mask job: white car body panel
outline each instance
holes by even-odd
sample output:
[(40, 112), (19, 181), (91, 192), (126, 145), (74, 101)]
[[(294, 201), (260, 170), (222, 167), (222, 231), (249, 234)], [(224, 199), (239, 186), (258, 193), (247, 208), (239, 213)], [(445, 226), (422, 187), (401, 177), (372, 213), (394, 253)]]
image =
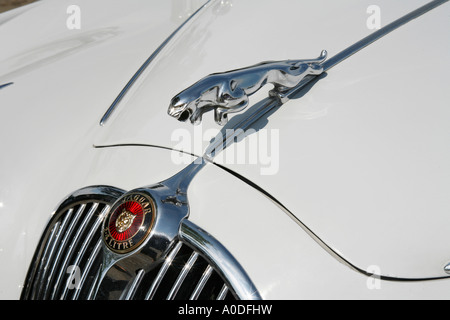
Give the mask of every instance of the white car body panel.
[[(300, 99), (292, 100), (269, 117), (266, 129), (279, 131), (279, 166), (275, 175), (261, 175), (261, 165), (222, 164), (266, 191), (295, 215), (294, 219), (271, 200), (244, 182), (211, 164), (195, 178), (189, 191), (191, 219), (210, 232), (228, 248), (247, 271), (264, 299), (327, 298), (449, 298), (448, 280), (406, 282), (382, 281), (380, 290), (370, 290), (367, 284), (371, 279), (349, 267), (340, 257), (362, 270), (377, 266), (383, 276), (417, 279), (446, 277), (443, 267), (450, 261), (448, 237), (450, 221), (449, 181), (450, 171), (448, 82), (450, 43), (434, 39), (448, 39), (450, 4), (448, 3), (402, 27), (336, 66)], [(365, 27), (366, 9), (372, 1), (333, 2), (329, 1), (234, 1), (232, 7), (212, 3), (182, 29), (144, 72), (102, 128), (100, 119), (127, 82), (150, 55), (187, 17), (178, 15), (186, 6), (174, 1), (76, 1), (46, 0), (0, 15), (0, 84), (15, 82), (0, 91), (0, 187), (1, 242), (0, 261), (0, 299), (17, 299), (34, 251), (50, 215), (63, 198), (77, 189), (91, 185), (110, 185), (127, 190), (164, 180), (182, 169), (186, 165), (174, 163), (174, 153), (161, 148), (172, 148), (199, 155), (207, 144), (187, 150), (172, 134), (179, 128), (198, 137), (216, 127), (211, 114), (206, 114), (201, 127), (177, 121), (167, 115), (168, 102), (174, 95), (207, 74), (243, 67), (267, 60), (309, 58), (316, 57), (323, 48), (332, 56), (372, 32)], [(428, 1), (379, 1), (384, 25), (422, 5)], [(65, 26), (68, 6), (75, 4), (83, 8), (82, 30), (68, 30)], [(296, 219), (306, 226), (330, 248), (325, 248), (305, 231)], [(251, 98), (253, 104), (268, 94), (266, 89)], [(195, 10), (203, 2), (193, 1), (190, 10)], [(101, 149), (92, 146), (122, 145), (135, 144)], [(47, 20), (43, 28), (22, 28), (40, 25)]]

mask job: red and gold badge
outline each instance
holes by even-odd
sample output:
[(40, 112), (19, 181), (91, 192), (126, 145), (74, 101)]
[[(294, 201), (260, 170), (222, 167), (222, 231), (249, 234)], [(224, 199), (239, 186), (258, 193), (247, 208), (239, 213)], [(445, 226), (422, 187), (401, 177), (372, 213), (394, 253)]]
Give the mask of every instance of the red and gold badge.
[(155, 216), (155, 205), (153, 200), (149, 195), (142, 193), (130, 193), (122, 197), (113, 207), (110, 211), (104, 222), (103, 231), (103, 238), (104, 242), (109, 249), (117, 253), (127, 253), (137, 248), (149, 235), (152, 228)]

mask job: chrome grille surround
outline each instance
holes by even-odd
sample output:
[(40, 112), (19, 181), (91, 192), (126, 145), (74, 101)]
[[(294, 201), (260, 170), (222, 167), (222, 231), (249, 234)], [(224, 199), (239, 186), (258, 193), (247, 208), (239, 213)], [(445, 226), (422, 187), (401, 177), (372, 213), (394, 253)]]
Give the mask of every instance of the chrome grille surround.
[[(28, 272), (21, 298), (25, 300), (90, 300), (94, 299), (131, 300), (171, 299), (194, 300), (201, 299), (238, 300), (262, 299), (251, 281), (237, 261), (219, 242), (206, 232), (182, 216), (174, 237), (154, 237), (142, 244), (140, 249), (125, 255), (117, 255), (107, 249), (102, 238), (102, 223), (108, 212), (118, 200), (127, 194), (122, 190), (106, 186), (82, 188), (63, 201), (51, 218), (37, 248)], [(167, 221), (159, 216), (159, 223), (164, 226)], [(158, 242), (165, 242), (162, 247)], [(175, 206), (169, 203), (165, 206)]]

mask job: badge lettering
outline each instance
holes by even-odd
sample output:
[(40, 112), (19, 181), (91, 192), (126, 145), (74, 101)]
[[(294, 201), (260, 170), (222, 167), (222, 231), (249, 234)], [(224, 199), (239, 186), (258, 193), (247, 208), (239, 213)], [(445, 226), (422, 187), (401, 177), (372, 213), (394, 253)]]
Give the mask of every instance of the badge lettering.
[(152, 228), (155, 217), (155, 205), (153, 200), (149, 195), (138, 193), (131, 193), (126, 195), (116, 203), (108, 214), (104, 221), (103, 230), (103, 237), (104, 243), (108, 249), (119, 254), (129, 252), (137, 248), (149, 235)]

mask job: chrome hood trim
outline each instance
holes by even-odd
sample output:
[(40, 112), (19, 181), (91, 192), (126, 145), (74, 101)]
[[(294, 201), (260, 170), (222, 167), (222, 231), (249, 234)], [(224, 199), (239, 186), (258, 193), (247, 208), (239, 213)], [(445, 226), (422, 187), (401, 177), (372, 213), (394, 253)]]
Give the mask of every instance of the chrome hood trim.
[(192, 19), (205, 7), (212, 1), (209, 0), (195, 12), (170, 35), (151, 55), (137, 71), (116, 98), (103, 116), (100, 121), (101, 126), (105, 125), (107, 121), (127, 93), (136, 81), (150, 64), (164, 48), (173, 37)]

